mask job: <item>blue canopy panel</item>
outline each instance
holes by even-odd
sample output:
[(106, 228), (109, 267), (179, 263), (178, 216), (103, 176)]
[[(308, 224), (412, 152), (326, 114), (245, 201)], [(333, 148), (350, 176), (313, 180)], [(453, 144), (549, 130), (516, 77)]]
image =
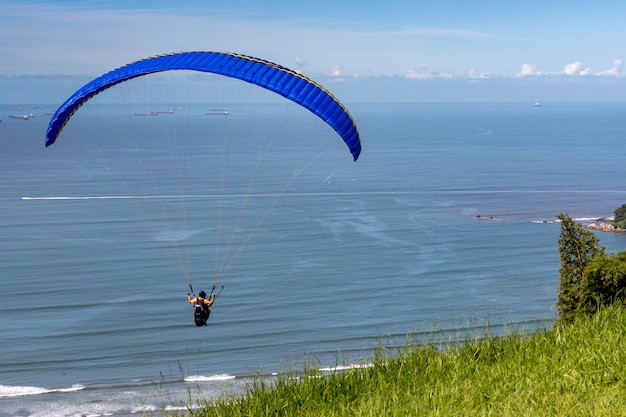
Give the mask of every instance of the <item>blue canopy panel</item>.
[(355, 123), (348, 111), (333, 95), (321, 86), (308, 78), (291, 70), (271, 62), (249, 56), (224, 52), (205, 52), (200, 51), (165, 54), (151, 57), (131, 63), (109, 72), (91, 81), (78, 90), (56, 110), (49, 124), (46, 136), (46, 147), (53, 144), (66, 124), (77, 110), (90, 99), (101, 92), (122, 82), (141, 76), (153, 73), (172, 70), (190, 70), (213, 73), (239, 79), (259, 86), (279, 94), (311, 111), (323, 120), (335, 130), (347, 145), (355, 161), (357, 160), (361, 151), (360, 137)]

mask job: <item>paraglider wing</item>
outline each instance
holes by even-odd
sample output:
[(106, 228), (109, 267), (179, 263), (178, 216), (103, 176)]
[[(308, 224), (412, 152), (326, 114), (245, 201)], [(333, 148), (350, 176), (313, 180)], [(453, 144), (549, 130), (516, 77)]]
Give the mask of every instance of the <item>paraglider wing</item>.
[(279, 94), (311, 111), (323, 120), (335, 130), (347, 145), (356, 162), (361, 150), (359, 134), (353, 119), (341, 103), (321, 86), (304, 76), (282, 66), (260, 59), (244, 55), (221, 52), (183, 52), (156, 56), (131, 63), (107, 73), (93, 80), (77, 91), (57, 109), (49, 124), (46, 137), (46, 146), (50, 146), (55, 142), (64, 126), (81, 106), (97, 94), (119, 83), (141, 76), (158, 72), (173, 70), (190, 70), (213, 73), (239, 79), (262, 87)]

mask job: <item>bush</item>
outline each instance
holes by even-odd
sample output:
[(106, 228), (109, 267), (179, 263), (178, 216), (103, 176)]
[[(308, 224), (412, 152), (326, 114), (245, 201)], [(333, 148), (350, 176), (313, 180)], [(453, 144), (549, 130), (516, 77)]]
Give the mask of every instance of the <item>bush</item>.
[(616, 228), (619, 228), (626, 229), (626, 204), (622, 205), (622, 206), (615, 210), (614, 215), (615, 213), (615, 218), (613, 224)]
[[(626, 305), (626, 252), (608, 255), (604, 252), (604, 248), (598, 245), (599, 240), (594, 233), (588, 230), (565, 214), (560, 214), (558, 217), (561, 222), (561, 232), (559, 242), (559, 249), (561, 262), (559, 288), (557, 303), (558, 315), (556, 325), (569, 324), (579, 317), (584, 316), (593, 316), (600, 308), (612, 305)], [(626, 204), (624, 210), (622, 214), (626, 215)]]
[(626, 304), (626, 251), (612, 255), (600, 254), (594, 257), (585, 268), (585, 275), (581, 285), (581, 292), (585, 298), (582, 302), (580, 308), (581, 312), (589, 315), (593, 314), (600, 308), (614, 304), (621, 305)]

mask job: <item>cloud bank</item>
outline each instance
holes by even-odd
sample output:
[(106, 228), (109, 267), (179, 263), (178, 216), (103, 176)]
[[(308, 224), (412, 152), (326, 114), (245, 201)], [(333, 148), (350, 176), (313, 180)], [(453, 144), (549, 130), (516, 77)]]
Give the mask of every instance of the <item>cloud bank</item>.
[(523, 64), (519, 72), (516, 76), (518, 77), (557, 76), (566, 76), (570, 77), (575, 76), (579, 76), (583, 77), (590, 76), (615, 77), (619, 77), (621, 73), (622, 59), (618, 58), (613, 60), (610, 68), (594, 73), (591, 68), (586, 66), (580, 61), (571, 62), (566, 64), (560, 73), (551, 73), (545, 72), (540, 69), (534, 64)]

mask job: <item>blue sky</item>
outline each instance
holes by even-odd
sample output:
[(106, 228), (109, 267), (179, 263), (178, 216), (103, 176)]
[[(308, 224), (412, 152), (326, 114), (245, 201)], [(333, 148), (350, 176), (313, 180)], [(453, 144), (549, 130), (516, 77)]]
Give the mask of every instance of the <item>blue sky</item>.
[(62, 100), (91, 78), (124, 64), (151, 55), (173, 51), (202, 50), (230, 51), (261, 57), (298, 70), (326, 86), (345, 101), (585, 101), (626, 100), (626, 82), (621, 65), (626, 56), (626, 1), (530, 0), (517, 2), (484, 0), (464, 1), (456, 0), (314, 1), (242, 0), (214, 1), (156, 0), (0, 1), (0, 102), (54, 102)]

